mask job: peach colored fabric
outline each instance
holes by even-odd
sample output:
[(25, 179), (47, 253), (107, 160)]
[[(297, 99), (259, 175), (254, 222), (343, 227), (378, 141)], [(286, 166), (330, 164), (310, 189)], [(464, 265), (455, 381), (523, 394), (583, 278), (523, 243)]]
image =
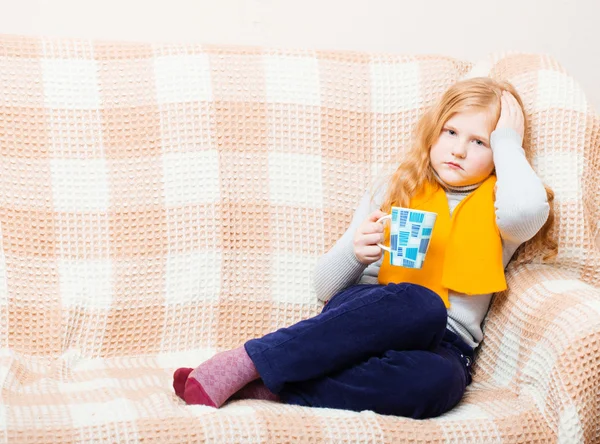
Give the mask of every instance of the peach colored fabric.
[[(494, 54), (477, 64), (444, 57), (204, 46), (188, 44), (134, 44), (0, 35), (0, 442), (298, 442), (598, 442), (600, 438), (600, 242), (600, 118), (592, 111), (580, 86), (553, 58), (544, 55)], [(303, 408), (256, 400), (235, 400), (218, 410), (183, 404), (170, 387), (175, 367), (194, 367), (217, 352), (319, 312), (310, 282), (314, 261), (342, 234), (363, 191), (400, 159), (410, 144), (410, 129), (427, 106), (451, 83), (474, 72), (510, 80), (522, 94), (531, 124), (532, 166), (556, 194), (558, 259), (548, 266), (524, 247), (508, 270), (508, 290), (497, 296), (486, 321), (485, 338), (476, 361), (474, 381), (460, 405), (442, 417), (425, 421), (335, 410)]]

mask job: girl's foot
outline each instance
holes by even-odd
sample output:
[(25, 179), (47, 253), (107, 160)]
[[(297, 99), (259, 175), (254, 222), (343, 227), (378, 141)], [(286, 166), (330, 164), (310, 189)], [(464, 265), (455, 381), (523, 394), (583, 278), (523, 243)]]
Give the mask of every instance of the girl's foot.
[(280, 401), (280, 397), (269, 390), (261, 379), (256, 380), (251, 382), (245, 386), (233, 395), (230, 399), (257, 399), (273, 401), (278, 402)]
[[(235, 349), (219, 353), (192, 371), (188, 376), (184, 386), (183, 398), (187, 404), (200, 404), (219, 408), (227, 399), (247, 384), (260, 377), (252, 361), (242, 346)], [(180, 376), (186, 373), (182, 371)]]
[(184, 394), (185, 384), (189, 375), (193, 370), (193, 368), (179, 368), (174, 372), (173, 379), (173, 386), (174, 390), (178, 397), (184, 400)]

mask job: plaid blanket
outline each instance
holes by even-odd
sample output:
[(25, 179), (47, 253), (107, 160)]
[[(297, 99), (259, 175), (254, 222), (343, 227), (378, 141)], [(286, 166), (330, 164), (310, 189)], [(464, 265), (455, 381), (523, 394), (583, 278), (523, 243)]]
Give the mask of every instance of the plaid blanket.
[[(476, 63), (444, 57), (170, 44), (146, 44), (6, 36), (0, 38), (0, 442), (22, 443), (129, 442), (299, 443), (304, 442), (600, 442), (600, 117), (592, 110), (581, 87), (552, 57), (537, 54), (495, 53)], [(531, 163), (545, 183), (555, 190), (557, 223), (553, 235), (561, 249), (554, 263), (545, 264), (527, 247), (521, 249), (507, 271), (508, 290), (496, 296), (485, 324), (486, 337), (478, 352), (473, 383), (457, 408), (438, 418), (422, 421), (363, 412), (298, 407), (257, 400), (234, 400), (221, 409), (186, 405), (172, 392), (172, 372), (176, 367), (195, 366), (217, 352), (317, 313), (320, 308), (310, 282), (313, 264), (342, 234), (363, 191), (396, 164), (409, 147), (412, 126), (448, 85), (469, 74), (509, 79), (522, 95), (531, 127), (526, 137), (533, 149)]]

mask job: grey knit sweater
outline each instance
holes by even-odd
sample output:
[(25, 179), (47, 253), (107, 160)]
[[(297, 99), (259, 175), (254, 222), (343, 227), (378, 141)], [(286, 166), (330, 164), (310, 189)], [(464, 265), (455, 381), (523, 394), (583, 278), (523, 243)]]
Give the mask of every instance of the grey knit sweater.
[[(506, 267), (517, 248), (536, 234), (546, 221), (549, 214), (549, 206), (543, 184), (530, 165), (520, 144), (518, 135), (514, 130), (506, 128), (494, 131), (491, 136), (491, 144), (497, 179), (497, 185), (495, 206), (496, 220), (502, 239), (504, 268)], [(349, 227), (333, 247), (318, 260), (314, 272), (314, 284), (317, 296), (322, 301), (326, 301), (345, 288), (356, 283), (377, 284), (381, 260), (367, 266), (359, 262), (354, 254), (353, 241), (356, 230), (371, 213), (380, 207), (386, 190), (382, 187), (373, 194), (370, 190), (364, 195), (355, 211)], [(483, 338), (481, 325), (490, 305), (492, 294), (486, 294), (471, 296), (449, 291), (448, 328), (460, 336), (472, 347), (477, 347)], [(445, 187), (451, 214), (458, 203), (472, 191), (473, 187)]]

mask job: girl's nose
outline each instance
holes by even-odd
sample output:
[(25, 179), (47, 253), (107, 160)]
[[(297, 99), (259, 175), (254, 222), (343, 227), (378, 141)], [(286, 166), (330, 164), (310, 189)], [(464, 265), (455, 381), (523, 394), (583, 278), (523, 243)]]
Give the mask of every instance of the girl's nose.
[(457, 142), (456, 142), (452, 148), (452, 153), (455, 157), (464, 158), (466, 155), (467, 150), (466, 149), (466, 145), (459, 141)]

